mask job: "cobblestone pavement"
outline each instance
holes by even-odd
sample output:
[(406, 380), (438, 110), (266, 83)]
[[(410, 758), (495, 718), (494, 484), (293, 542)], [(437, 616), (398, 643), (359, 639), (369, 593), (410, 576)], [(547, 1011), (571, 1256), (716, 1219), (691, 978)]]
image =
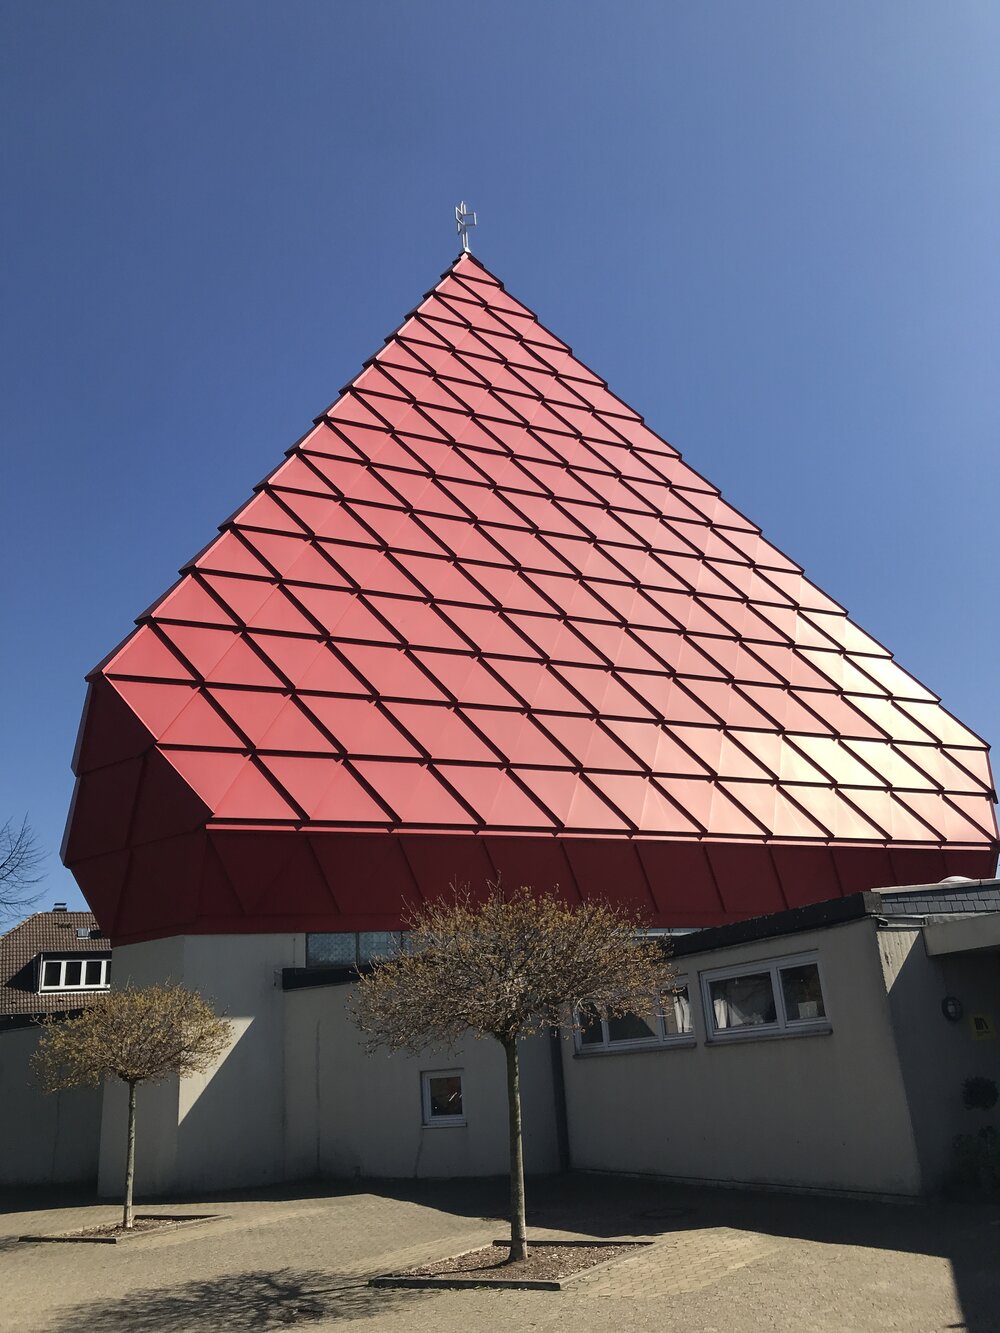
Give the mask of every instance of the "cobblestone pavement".
[(955, 1329), (1000, 1333), (1000, 1208), (985, 1205), (873, 1203), (681, 1187), (653, 1181), (582, 1175), (528, 1182), (533, 1236), (620, 1237), (651, 1239), (652, 1246), (576, 1280), (563, 1292), (417, 1292), (369, 1289), (368, 1275), (469, 1249), (503, 1233), (504, 1181), (300, 1186), (151, 1206), (151, 1211), (212, 1212), (223, 1215), (206, 1226), (141, 1237), (117, 1246), (17, 1244), (18, 1234), (57, 1232), (115, 1218), (117, 1209), (78, 1197), (24, 1192), (0, 1199), (0, 1329), (29, 1333), (263, 1333), (290, 1328), (319, 1333), (356, 1321), (382, 1333), (467, 1333), (471, 1330), (662, 1330), (666, 1333), (759, 1333), (763, 1330), (932, 1333)]

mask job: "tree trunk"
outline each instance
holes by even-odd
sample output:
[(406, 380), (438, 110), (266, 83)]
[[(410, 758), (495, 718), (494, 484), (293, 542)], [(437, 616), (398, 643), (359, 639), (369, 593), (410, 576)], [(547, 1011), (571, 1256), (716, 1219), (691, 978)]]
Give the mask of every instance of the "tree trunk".
[(135, 1130), (136, 1086), (135, 1082), (129, 1082), (127, 1146), (123, 1224), (124, 1229), (133, 1229), (133, 1194), (135, 1155)]
[(506, 1059), (509, 1124), (510, 1186), (510, 1214), (511, 1236), (510, 1261), (525, 1260), (527, 1252), (521, 1111), (517, 1045), (516, 1038), (503, 1043)]

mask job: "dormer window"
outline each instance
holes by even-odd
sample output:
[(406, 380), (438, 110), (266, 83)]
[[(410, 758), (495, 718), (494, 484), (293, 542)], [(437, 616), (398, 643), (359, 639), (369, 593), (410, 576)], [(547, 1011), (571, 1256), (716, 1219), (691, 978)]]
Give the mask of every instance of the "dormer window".
[(93, 990), (108, 989), (110, 984), (110, 958), (69, 958), (47, 957), (41, 963), (40, 992), (71, 990)]

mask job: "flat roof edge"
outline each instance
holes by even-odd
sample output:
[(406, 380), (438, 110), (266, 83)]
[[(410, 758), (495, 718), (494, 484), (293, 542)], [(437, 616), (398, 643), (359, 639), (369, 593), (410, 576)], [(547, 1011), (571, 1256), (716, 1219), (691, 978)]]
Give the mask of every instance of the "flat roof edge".
[(758, 940), (840, 924), (879, 914), (882, 908), (882, 899), (878, 893), (867, 891), (840, 898), (752, 918), (745, 921), (717, 927), (712, 927), (672, 939), (671, 956), (681, 957)]

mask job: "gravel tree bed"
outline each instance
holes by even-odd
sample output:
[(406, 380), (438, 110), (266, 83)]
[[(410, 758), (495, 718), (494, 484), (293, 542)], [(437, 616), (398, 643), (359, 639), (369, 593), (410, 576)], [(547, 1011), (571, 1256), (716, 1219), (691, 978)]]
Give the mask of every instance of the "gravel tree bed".
[(134, 1218), (132, 1229), (126, 1229), (121, 1222), (103, 1224), (84, 1229), (73, 1234), (83, 1237), (101, 1237), (105, 1236), (126, 1237), (134, 1233), (147, 1232), (176, 1227), (183, 1224), (183, 1220), (171, 1217), (142, 1216)]
[(208, 1214), (168, 1215), (136, 1214), (132, 1228), (126, 1229), (121, 1222), (99, 1224), (69, 1232), (55, 1234), (23, 1235), (17, 1239), (24, 1242), (116, 1244), (136, 1236), (179, 1228), (197, 1223), (215, 1220), (216, 1215)]
[(635, 1245), (608, 1243), (572, 1244), (539, 1242), (529, 1242), (527, 1259), (510, 1262), (508, 1242), (495, 1242), (482, 1248), (400, 1272), (399, 1277), (440, 1277), (455, 1276), (516, 1281), (556, 1280), (570, 1276), (634, 1250)]

